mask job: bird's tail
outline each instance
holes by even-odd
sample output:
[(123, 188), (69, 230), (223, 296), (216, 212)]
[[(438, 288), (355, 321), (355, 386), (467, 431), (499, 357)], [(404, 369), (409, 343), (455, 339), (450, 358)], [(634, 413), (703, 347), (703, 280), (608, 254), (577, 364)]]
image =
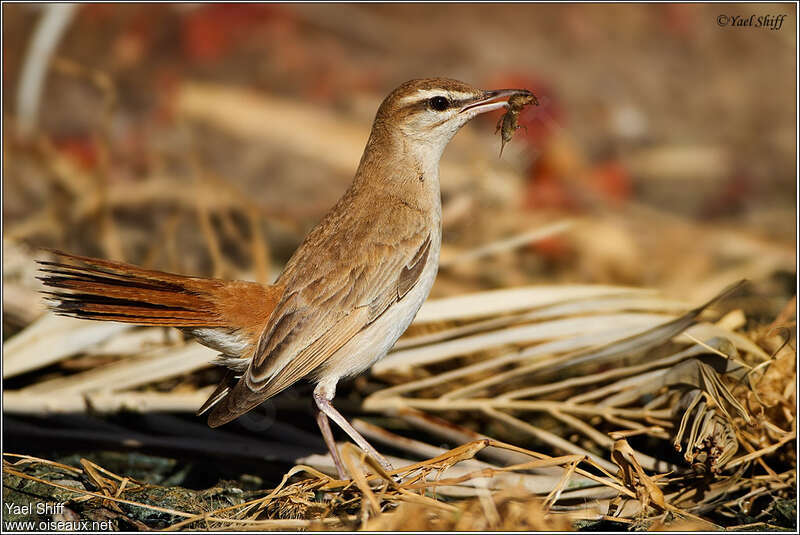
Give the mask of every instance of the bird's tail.
[(223, 329), (227, 331), (237, 331), (257, 339), (280, 294), (279, 288), (250, 282), (191, 277), (141, 268), (130, 264), (68, 254), (58, 251), (52, 251), (57, 257), (57, 261), (40, 261), (41, 280), (56, 291), (45, 292), (52, 301), (51, 308), (58, 314), (86, 319), (124, 322), (145, 325), (161, 325), (192, 329)]

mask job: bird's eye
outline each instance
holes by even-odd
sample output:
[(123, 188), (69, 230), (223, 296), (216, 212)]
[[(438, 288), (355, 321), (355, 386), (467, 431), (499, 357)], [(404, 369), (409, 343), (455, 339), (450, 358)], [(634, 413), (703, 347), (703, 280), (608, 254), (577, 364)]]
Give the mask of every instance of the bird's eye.
[(430, 108), (436, 111), (443, 111), (447, 109), (450, 105), (450, 101), (446, 97), (440, 96), (435, 96), (430, 98), (428, 102)]

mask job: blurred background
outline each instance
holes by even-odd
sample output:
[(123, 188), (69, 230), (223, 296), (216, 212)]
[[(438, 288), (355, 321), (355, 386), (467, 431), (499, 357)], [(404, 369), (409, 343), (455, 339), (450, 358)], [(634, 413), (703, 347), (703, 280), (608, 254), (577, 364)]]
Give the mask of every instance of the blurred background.
[[(441, 269), (432, 297), (532, 284), (603, 283), (653, 287), (672, 297), (698, 304), (737, 279), (749, 278), (748, 319), (770, 323), (796, 292), (796, 6), (787, 4), (515, 5), (88, 4), (62, 7), (3, 4), (3, 324), (5, 341), (44, 313), (32, 260), (38, 247), (52, 247), (186, 274), (272, 281), (306, 233), (335, 202), (351, 181), (379, 102), (392, 88), (413, 77), (446, 76), (488, 89), (518, 87), (533, 89), (541, 103), (522, 112), (521, 128), (500, 157), (499, 112), (468, 124), (445, 151), (441, 169), (444, 233)], [(784, 16), (780, 28), (730, 27), (732, 16)], [(50, 374), (72, 373), (98, 363), (90, 359), (45, 370)], [(42, 378), (32, 372), (6, 380), (6, 387), (21, 388)], [(205, 370), (202, 383), (210, 385), (218, 370)]]
[[(466, 126), (445, 153), (441, 178), (445, 217), (445, 267), (433, 295), (481, 287), (498, 287), (544, 281), (616, 282), (655, 286), (695, 299), (721, 273), (759, 278), (771, 275), (774, 259), (793, 252), (795, 242), (796, 146), (795, 14), (793, 5), (754, 5), (111, 5), (95, 4), (64, 12), (63, 30), (49, 58), (30, 54), (35, 29), (43, 17), (43, 6), (4, 5), (4, 153), (4, 240), (126, 260), (189, 273), (271, 279), (308, 229), (329, 209), (351, 180), (378, 104), (389, 91), (409, 78), (447, 75), (483, 88), (524, 87), (534, 90), (542, 103), (522, 113), (522, 128), (499, 159), (500, 138), (493, 132), (500, 113)], [(544, 240), (469, 262), (446, 263), (460, 253), (566, 219), (573, 226)], [(25, 61), (45, 61), (37, 101), (20, 118), (18, 92)], [(720, 27), (720, 15), (787, 15), (780, 29)], [(263, 250), (252, 250), (252, 235), (264, 241)]]

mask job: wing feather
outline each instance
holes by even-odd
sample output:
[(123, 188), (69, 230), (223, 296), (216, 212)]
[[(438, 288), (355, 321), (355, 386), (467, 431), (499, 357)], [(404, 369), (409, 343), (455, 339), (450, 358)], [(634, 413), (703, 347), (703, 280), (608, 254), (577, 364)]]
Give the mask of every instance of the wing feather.
[[(217, 426), (235, 418), (301, 379), (310, 375), (350, 340), (377, 318), (391, 305), (406, 295), (418, 281), (429, 259), (431, 246), (430, 226), (422, 219), (411, 225), (389, 226), (393, 235), (384, 235), (387, 223), (347, 225), (348, 221), (338, 222), (340, 237), (346, 235), (348, 227), (354, 228), (347, 247), (340, 241), (318, 242), (321, 227), (333, 224), (325, 221), (312, 232), (290, 261), (278, 283), (284, 285), (285, 290), (261, 337), (248, 370), (223, 400), (216, 404), (209, 418), (209, 425)], [(340, 252), (344, 249), (353, 251), (354, 257), (342, 258)], [(396, 218), (397, 214), (388, 213), (383, 217)], [(408, 251), (405, 255), (397, 251)]]

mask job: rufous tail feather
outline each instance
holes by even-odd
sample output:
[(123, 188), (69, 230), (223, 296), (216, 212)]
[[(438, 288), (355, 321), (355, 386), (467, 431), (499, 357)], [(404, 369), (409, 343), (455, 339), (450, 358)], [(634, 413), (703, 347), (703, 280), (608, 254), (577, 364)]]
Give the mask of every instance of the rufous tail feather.
[[(248, 345), (255, 345), (281, 293), (281, 288), (243, 281), (232, 281), (186, 276), (141, 268), (130, 264), (68, 254), (58, 251), (50, 251), (58, 257), (58, 261), (40, 261), (41, 280), (56, 291), (45, 292), (51, 301), (51, 308), (58, 314), (85, 319), (114, 321), (146, 325), (159, 325), (183, 328), (195, 333), (208, 330), (210, 339), (212, 333), (234, 333)], [(201, 342), (216, 348), (213, 343), (200, 336)]]

